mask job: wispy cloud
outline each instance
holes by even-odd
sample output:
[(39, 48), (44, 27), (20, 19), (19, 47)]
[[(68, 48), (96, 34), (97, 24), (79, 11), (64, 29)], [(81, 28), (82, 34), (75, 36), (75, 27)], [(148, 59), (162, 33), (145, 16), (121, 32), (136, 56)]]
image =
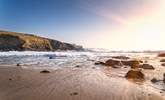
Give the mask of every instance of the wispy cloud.
[(82, 9), (95, 14), (98, 16), (103, 17), (105, 19), (107, 19), (107, 21), (116, 22), (122, 25), (126, 25), (129, 24), (129, 19), (131, 19), (131, 17), (141, 17), (151, 13), (155, 10), (158, 5), (159, 7), (160, 2), (163, 2), (163, 0), (132, 0), (84, 0), (80, 2), (79, 3), (79, 7)]

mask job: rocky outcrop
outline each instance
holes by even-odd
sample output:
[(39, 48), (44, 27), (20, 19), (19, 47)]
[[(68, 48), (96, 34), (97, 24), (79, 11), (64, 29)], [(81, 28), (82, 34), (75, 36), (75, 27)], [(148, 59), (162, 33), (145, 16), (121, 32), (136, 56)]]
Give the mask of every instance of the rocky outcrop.
[(26, 42), (24, 41), (17, 36), (14, 36), (6, 34), (1, 34), (0, 37), (0, 50), (6, 51), (7, 50), (17, 50), (15, 49), (20, 50), (22, 49), (22, 45)]
[(131, 66), (131, 68), (138, 68), (140, 63), (142, 63), (142, 61), (138, 60), (124, 60), (126, 61), (121, 61), (123, 65), (127, 66)]
[(160, 53), (159, 52), (158, 57), (165, 57), (165, 53)]
[(117, 66), (121, 66), (122, 64), (120, 60), (119, 60), (110, 59), (106, 61), (105, 64), (105, 65), (114, 67)]
[(1, 31), (0, 32), (0, 50), (3, 51), (10, 51), (14, 50), (21, 51), (27, 50), (34, 51), (47, 51), (64, 50), (83, 50), (82, 46), (80, 46), (73, 44), (66, 43), (51, 39), (41, 37), (33, 35), (20, 33), (13, 32)]
[(110, 66), (114, 68), (118, 68), (124, 65), (126, 66), (130, 66), (132, 68), (139, 68), (139, 65), (144, 62), (140, 60), (136, 60), (132, 59), (130, 60), (126, 60), (112, 59), (108, 59), (107, 61), (103, 62), (99, 61), (94, 63), (96, 64), (94, 65), (103, 65)]
[(130, 72), (129, 70), (125, 76), (127, 79), (140, 80), (144, 80), (144, 74), (140, 71), (142, 70), (137, 69), (135, 70), (131, 69)]

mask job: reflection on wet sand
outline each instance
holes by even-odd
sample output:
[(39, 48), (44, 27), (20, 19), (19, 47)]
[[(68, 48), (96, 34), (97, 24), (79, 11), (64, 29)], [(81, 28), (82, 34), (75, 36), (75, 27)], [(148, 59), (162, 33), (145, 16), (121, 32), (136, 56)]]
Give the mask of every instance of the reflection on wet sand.
[(116, 76), (112, 72), (116, 69), (109, 70), (107, 74), (107, 70), (102, 69), (84, 68), (66, 68), (54, 70), (49, 69), (50, 73), (40, 73), (41, 69), (32, 69), (30, 68), (26, 69), (19, 67), (1, 67), (0, 70), (0, 98), (3, 100), (164, 100), (165, 98), (162, 94), (164, 94), (165, 93), (160, 93), (151, 88), (148, 88), (142, 84), (140, 85), (133, 82), (128, 81), (128, 80), (121, 76), (121, 77)]

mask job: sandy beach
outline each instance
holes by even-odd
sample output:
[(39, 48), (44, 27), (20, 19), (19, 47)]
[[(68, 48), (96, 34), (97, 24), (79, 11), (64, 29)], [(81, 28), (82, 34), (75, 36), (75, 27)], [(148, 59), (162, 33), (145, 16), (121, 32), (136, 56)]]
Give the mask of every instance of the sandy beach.
[(1, 66), (0, 69), (0, 100), (164, 100), (165, 98), (161, 93), (158, 93), (152, 90), (144, 88), (143, 85), (133, 83), (129, 81), (124, 78), (117, 78), (108, 76), (105, 72), (99, 69), (89, 68), (66, 68), (54, 70), (48, 69), (51, 73), (41, 73), (39, 72), (43, 69), (37, 69), (17, 67), (10, 66), (6, 67)]

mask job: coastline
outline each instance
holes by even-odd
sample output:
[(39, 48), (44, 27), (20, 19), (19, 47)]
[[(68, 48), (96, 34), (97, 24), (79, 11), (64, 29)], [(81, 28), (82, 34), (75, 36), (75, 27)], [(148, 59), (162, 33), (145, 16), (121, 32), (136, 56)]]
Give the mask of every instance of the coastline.
[(164, 100), (165, 98), (165, 97), (160, 94), (156, 92), (151, 90), (147, 90), (140, 85), (130, 82), (124, 78), (120, 78), (110, 77), (100, 69), (86, 68), (64, 68), (55, 70), (47, 69), (51, 71), (49, 72), (51, 73), (41, 73), (39, 72), (43, 69), (22, 68), (21, 66), (17, 67), (11, 66), (5, 67), (1, 66), (0, 69), (0, 98), (3, 100)]

